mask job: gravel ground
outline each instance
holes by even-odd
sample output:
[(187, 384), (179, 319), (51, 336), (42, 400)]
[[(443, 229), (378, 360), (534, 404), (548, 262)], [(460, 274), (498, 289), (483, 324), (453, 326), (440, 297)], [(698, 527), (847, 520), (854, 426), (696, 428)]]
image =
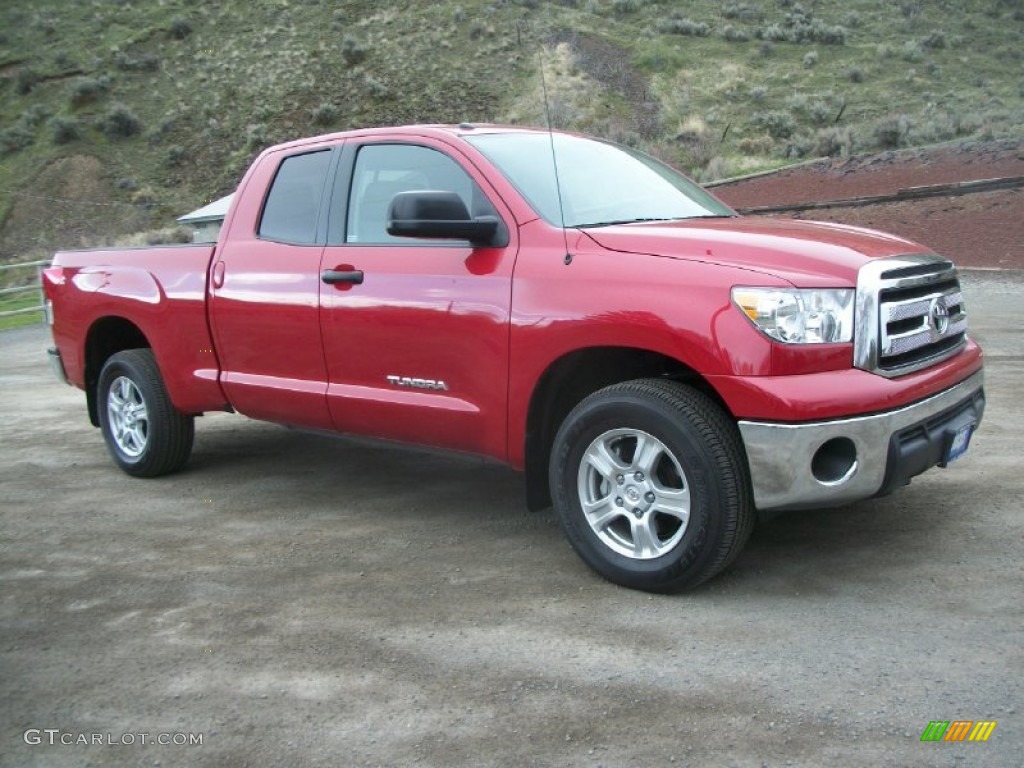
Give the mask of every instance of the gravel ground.
[[(115, 469), (85, 416), (83, 395), (54, 381), (43, 360), (48, 335), (40, 327), (0, 333), (0, 763), (4, 766), (639, 766), (1024, 766), (1022, 611), (1021, 435), (1024, 415), (1018, 401), (1024, 362), (1019, 303), (1024, 275), (976, 272), (965, 279), (975, 334), (988, 349), (988, 417), (966, 457), (947, 471), (933, 471), (894, 496), (841, 509), (785, 515), (760, 528), (732, 569), (693, 593), (656, 597), (611, 586), (590, 573), (565, 545), (551, 513), (528, 514), (515, 473), (479, 461), (303, 434), (221, 413), (200, 420), (194, 459), (182, 474), (158, 480), (132, 480)], [(921, 734), (931, 720), (994, 720), (999, 722), (987, 743), (921, 743)], [(141, 734), (199, 736), (202, 745), (141, 745)], [(26, 729), (57, 729), (53, 743), (26, 744)], [(96, 734), (105, 743), (61, 745)]]

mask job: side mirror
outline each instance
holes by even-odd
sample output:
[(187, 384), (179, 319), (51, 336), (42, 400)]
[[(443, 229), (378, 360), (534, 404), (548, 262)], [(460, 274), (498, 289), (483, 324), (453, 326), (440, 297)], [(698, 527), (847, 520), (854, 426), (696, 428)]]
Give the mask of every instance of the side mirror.
[(491, 216), (472, 218), (462, 198), (454, 192), (426, 190), (399, 193), (393, 197), (389, 207), (387, 219), (387, 233), (393, 236), (434, 239), (459, 239), (466, 240), (475, 245), (493, 245), (499, 226), (498, 218)]

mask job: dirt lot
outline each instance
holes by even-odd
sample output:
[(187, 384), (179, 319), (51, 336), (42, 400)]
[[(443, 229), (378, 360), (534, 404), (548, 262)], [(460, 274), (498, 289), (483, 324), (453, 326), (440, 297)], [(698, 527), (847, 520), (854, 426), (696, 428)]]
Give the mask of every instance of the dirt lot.
[[(826, 159), (755, 178), (717, 186), (712, 190), (729, 204), (741, 208), (846, 199), (859, 196), (892, 195), (902, 188), (997, 178), (1024, 176), (1024, 140), (1009, 139), (986, 142), (967, 142), (848, 158)], [(857, 207), (839, 207), (792, 214), (797, 218), (831, 221), (894, 232), (924, 244), (964, 266), (1024, 269), (1024, 215), (1024, 190), (1018, 188), (951, 197), (941, 197)]]
[[(1024, 276), (977, 272), (966, 279), (974, 332), (988, 350), (988, 418), (967, 456), (948, 471), (934, 471), (892, 497), (843, 509), (788, 515), (760, 528), (732, 570), (694, 593), (661, 598), (610, 586), (586, 570), (564, 543), (551, 513), (527, 513), (516, 474), (481, 462), (300, 434), (224, 414), (201, 419), (193, 461), (180, 475), (153, 481), (132, 480), (114, 468), (84, 413), (84, 396), (54, 380), (44, 363), (46, 332), (38, 328), (0, 333), (0, 763), (5, 766), (640, 766), (1021, 766), (1024, 747), (1024, 590), (1020, 388), (1024, 362), (1019, 306)], [(997, 720), (988, 743), (921, 743), (921, 734), (931, 720)], [(202, 746), (141, 745), (143, 732), (149, 741), (202, 736)], [(61, 745), (95, 733), (104, 744)]]

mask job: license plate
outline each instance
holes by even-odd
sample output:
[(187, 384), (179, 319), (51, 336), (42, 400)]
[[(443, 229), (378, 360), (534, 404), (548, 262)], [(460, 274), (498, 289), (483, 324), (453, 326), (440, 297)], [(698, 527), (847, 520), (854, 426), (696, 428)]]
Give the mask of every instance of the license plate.
[(949, 464), (961, 457), (967, 451), (975, 425), (972, 423), (959, 428), (954, 435), (949, 447), (944, 464)]

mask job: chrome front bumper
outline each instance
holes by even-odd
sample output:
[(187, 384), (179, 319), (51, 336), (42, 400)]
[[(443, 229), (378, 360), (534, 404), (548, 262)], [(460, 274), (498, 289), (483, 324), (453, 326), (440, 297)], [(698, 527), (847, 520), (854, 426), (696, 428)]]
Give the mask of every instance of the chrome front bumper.
[(922, 471), (942, 463), (945, 449), (943, 442), (952, 430), (980, 423), (984, 408), (983, 371), (978, 371), (968, 379), (936, 395), (902, 408), (864, 417), (799, 424), (740, 421), (739, 427), (748, 457), (755, 503), (759, 510), (779, 510), (836, 506), (888, 492)]

